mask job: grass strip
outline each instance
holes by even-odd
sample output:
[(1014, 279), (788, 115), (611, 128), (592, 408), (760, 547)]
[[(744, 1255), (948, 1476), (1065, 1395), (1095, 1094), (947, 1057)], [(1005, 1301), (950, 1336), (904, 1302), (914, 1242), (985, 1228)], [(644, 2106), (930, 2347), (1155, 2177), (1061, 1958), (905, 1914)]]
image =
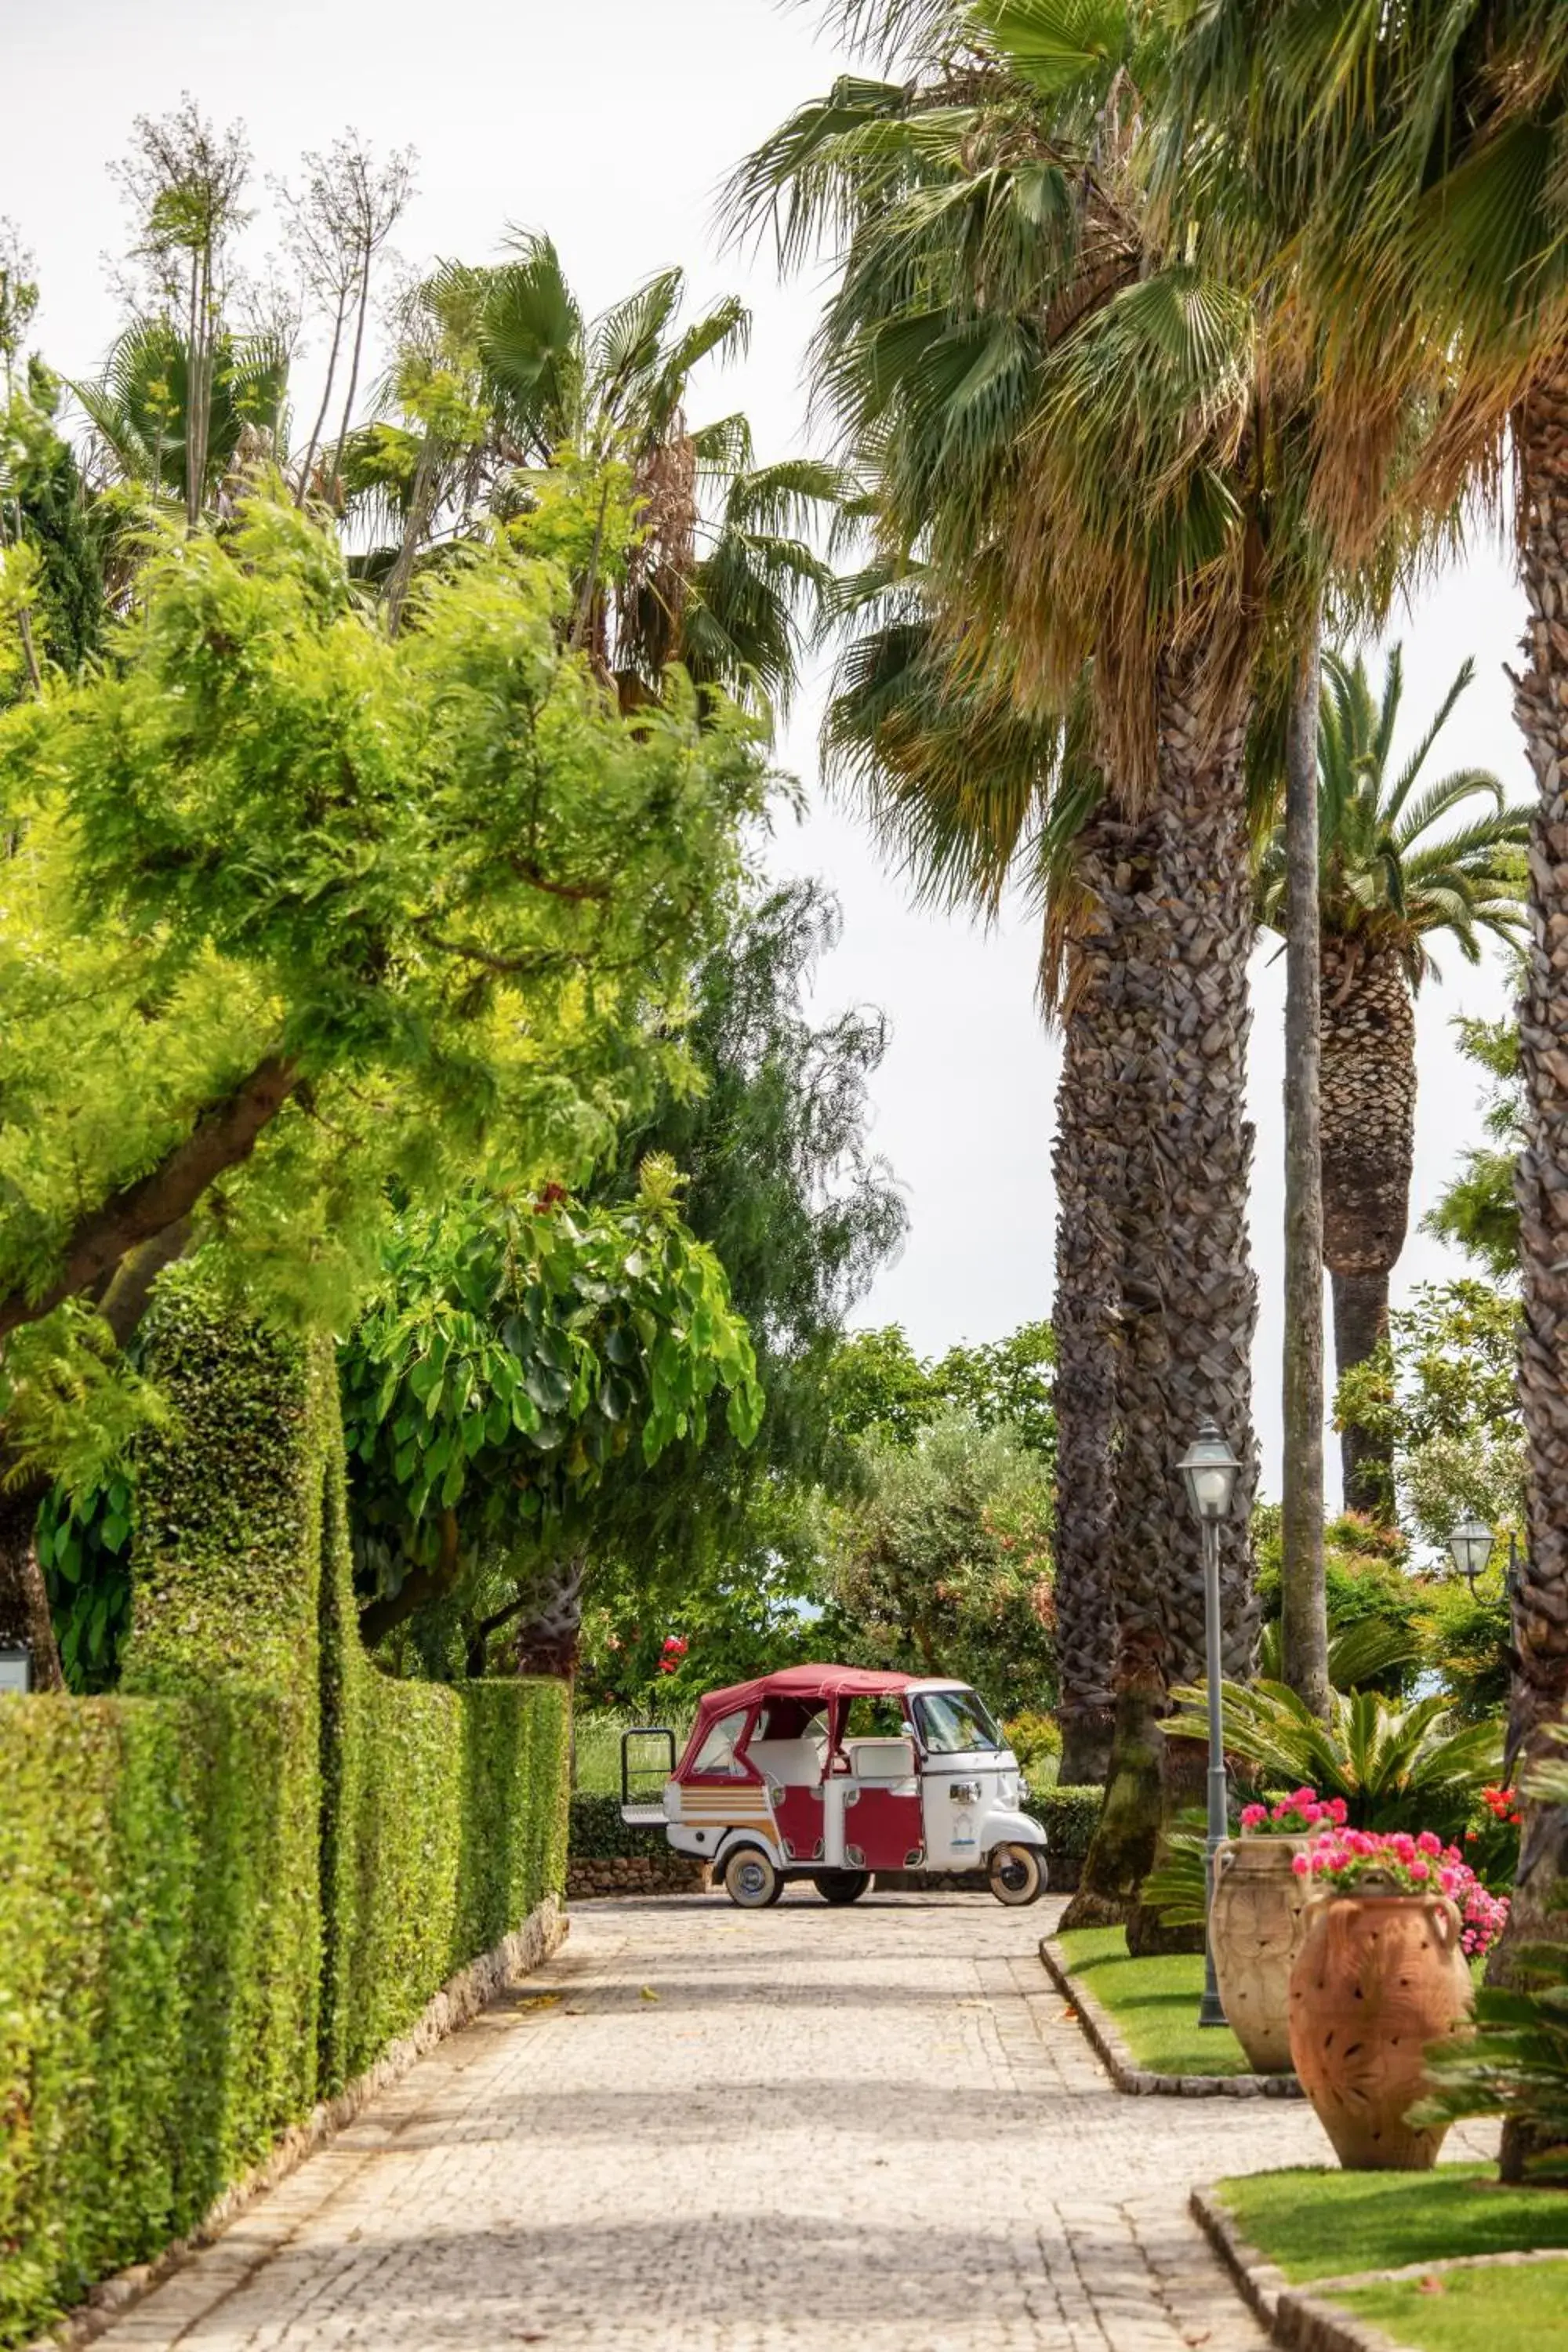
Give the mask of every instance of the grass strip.
[[(1216, 2188), (1243, 2237), (1281, 2269), (1291, 2284), (1465, 2256), (1568, 2247), (1568, 2193), (1553, 2189), (1499, 2188), (1491, 2166), (1456, 2162), (1426, 2173), (1357, 2172), (1300, 2168), (1224, 2179)], [(1568, 2273), (1549, 2272), (1568, 2315)], [(1488, 2352), (1500, 2352), (1503, 2339), (1495, 2338)]]
[(1071, 1929), (1056, 1939), (1072, 1972), (1111, 2015), (1139, 2067), (1166, 2074), (1232, 2076), (1250, 2072), (1245, 2053), (1228, 2028), (1199, 2029), (1197, 2018), (1204, 1980), (1204, 1960), (1194, 1954), (1133, 1959), (1128, 1954), (1122, 1927)]
[(1399, 2344), (1429, 2352), (1568, 2352), (1568, 2264), (1556, 2264), (1447, 2273), (1426, 2282), (1391, 2284), (1336, 2292), (1332, 2303), (1358, 2319), (1382, 2328)]

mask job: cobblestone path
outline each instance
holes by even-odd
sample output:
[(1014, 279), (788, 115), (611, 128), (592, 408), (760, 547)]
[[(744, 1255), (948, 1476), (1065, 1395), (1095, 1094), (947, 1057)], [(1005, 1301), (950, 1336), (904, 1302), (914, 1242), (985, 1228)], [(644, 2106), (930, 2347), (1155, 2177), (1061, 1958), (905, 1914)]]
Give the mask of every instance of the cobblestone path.
[(1040, 1969), (1035, 1946), (1060, 1906), (1008, 1913), (983, 1897), (873, 1897), (846, 1911), (793, 1893), (773, 1911), (742, 1915), (721, 1897), (605, 1902), (575, 1912), (570, 1941), (551, 1964), (433, 2054), (103, 2338), (103, 2352), (200, 2346), (204, 2352), (437, 2352), (540, 2344), (560, 2352), (1260, 2352), (1263, 2336), (1240, 2309), (1184, 2212), (1189, 2186), (1228, 2171), (1325, 2158), (1327, 2146), (1305, 2108), (1276, 2102), (1134, 2100), (1111, 2092)]

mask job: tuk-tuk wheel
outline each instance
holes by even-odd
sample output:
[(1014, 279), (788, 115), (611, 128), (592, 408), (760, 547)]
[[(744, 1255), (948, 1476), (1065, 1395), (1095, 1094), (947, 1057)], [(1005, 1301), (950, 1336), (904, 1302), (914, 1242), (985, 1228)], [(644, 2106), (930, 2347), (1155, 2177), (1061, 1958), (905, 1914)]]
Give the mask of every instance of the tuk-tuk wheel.
[(1045, 1890), (1045, 1876), (1040, 1850), (1031, 1845), (1008, 1843), (995, 1847), (988, 1859), (989, 1889), (998, 1901), (1008, 1906), (1021, 1907), (1034, 1903)]
[(784, 1882), (771, 1856), (760, 1846), (748, 1844), (734, 1849), (723, 1864), (722, 1881), (731, 1901), (741, 1907), (760, 1908), (771, 1906), (781, 1898)]
[(828, 1870), (814, 1874), (813, 1883), (819, 1895), (830, 1905), (844, 1906), (853, 1904), (866, 1892), (870, 1883), (870, 1872), (842, 1870)]

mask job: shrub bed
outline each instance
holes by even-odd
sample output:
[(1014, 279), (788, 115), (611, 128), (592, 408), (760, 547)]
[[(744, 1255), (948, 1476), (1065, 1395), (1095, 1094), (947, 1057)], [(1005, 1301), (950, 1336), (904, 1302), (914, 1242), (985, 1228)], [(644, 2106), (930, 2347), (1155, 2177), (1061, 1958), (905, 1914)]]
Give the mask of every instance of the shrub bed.
[(388, 1681), (366, 1659), (357, 1633), (343, 1512), (343, 1470), (332, 1359), (247, 1331), (205, 1305), (195, 1286), (179, 1287), (156, 1336), (159, 1374), (180, 1410), (179, 1435), (149, 1447), (142, 1465), (127, 1696), (0, 1699), (0, 2347), (24, 2344), (100, 2277), (188, 2232), (218, 2194), (410, 2026), (444, 1982), (563, 1888), (567, 1700), (562, 1684), (518, 1681), (449, 1688)]
[(1052, 1892), (1061, 1892), (1076, 1888), (1104, 1799), (1100, 1786), (1066, 1786), (1033, 1791), (1024, 1810), (1041, 1823), (1046, 1834), (1049, 1864), (1048, 1882)]

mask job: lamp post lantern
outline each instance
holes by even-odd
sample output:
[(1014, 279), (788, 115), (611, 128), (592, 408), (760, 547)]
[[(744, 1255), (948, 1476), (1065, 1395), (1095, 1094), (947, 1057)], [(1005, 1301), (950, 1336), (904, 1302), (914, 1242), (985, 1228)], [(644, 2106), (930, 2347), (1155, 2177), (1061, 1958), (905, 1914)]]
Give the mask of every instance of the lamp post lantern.
[(1448, 1535), (1448, 1549), (1457, 1571), (1465, 1577), (1473, 1593), (1478, 1579), (1488, 1564), (1494, 1546), (1494, 1531), (1477, 1517), (1471, 1516), (1458, 1523)]
[(25, 1694), (31, 1692), (33, 1678), (33, 1658), (30, 1645), (25, 1642), (0, 1643), (0, 1696), (9, 1693)]
[[(1209, 1753), (1207, 1785), (1206, 1887), (1208, 1910), (1212, 1911), (1217, 1849), (1228, 1832), (1226, 1778), (1223, 1746), (1221, 1617), (1219, 1582), (1219, 1536), (1221, 1524), (1229, 1516), (1240, 1464), (1230, 1452), (1215, 1423), (1206, 1421), (1179, 1465), (1203, 1537)], [(1215, 1978), (1211, 1934), (1205, 1925), (1205, 1981), (1198, 2021), (1200, 2027), (1223, 2026), (1226, 2021)]]

